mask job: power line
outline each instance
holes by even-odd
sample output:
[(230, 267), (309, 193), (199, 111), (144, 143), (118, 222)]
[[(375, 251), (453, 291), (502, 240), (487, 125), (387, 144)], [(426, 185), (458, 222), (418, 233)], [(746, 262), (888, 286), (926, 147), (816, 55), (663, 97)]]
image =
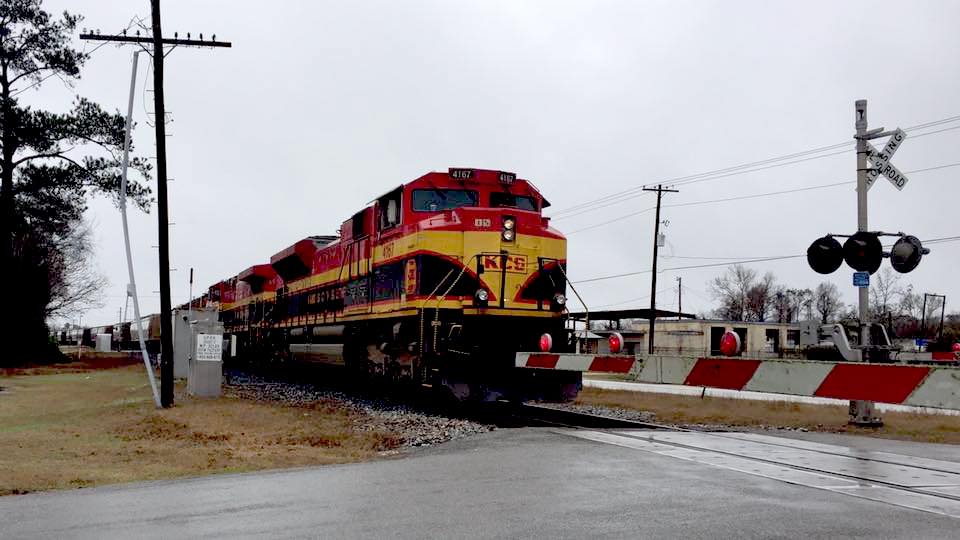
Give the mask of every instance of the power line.
[[(664, 208), (670, 208), (711, 204), (758, 198), (836, 187), (855, 183), (855, 181), (842, 181), (832, 183), (793, 189), (731, 197), (664, 205)], [(589, 226), (567, 232), (567, 236), (613, 223), (648, 212), (656, 207), (651, 207), (623, 215)], [(914, 174), (960, 166), (960, 162), (954, 162), (930, 167), (905, 171), (907, 173)]]
[[(621, 305), (632, 302), (642, 300), (648, 299), (650, 297), (650, 293), (642, 296), (629, 299), (617, 302), (593, 306), (592, 309), (597, 309), (604, 308)], [(657, 291), (658, 294), (670, 291), (672, 287), (668, 288), (664, 288)]]
[(650, 207), (605, 221), (565, 233), (567, 236), (588, 230), (596, 228), (613, 223), (657, 209), (655, 205), (654, 207)]
[[(841, 154), (847, 151), (834, 152), (817, 156), (812, 155), (854, 145), (854, 140), (841, 143), (820, 147), (716, 170), (689, 175), (656, 182), (674, 186), (680, 186), (715, 179), (744, 174), (755, 171), (768, 169)], [(557, 211), (554, 215), (554, 220), (575, 215), (596, 209), (602, 208), (630, 198), (646, 187), (656, 183), (651, 183), (607, 195)], [(908, 132), (960, 121), (960, 115), (958, 115), (908, 127), (903, 130)], [(960, 129), (960, 125), (949, 128), (913, 135), (914, 138)], [(777, 163), (794, 158), (804, 158), (784, 163)]]
[[(672, 204), (663, 206), (667, 208), (685, 206), (691, 206), (756, 198), (826, 188), (853, 183), (853, 181), (845, 181), (821, 185), (802, 188), (734, 197), (719, 199)], [(593, 225), (571, 231), (565, 234), (569, 235), (595, 228), (612, 223), (647, 212), (656, 208), (652, 207), (646, 209), (624, 215)]]
[[(696, 269), (736, 265), (737, 264), (749, 264), (753, 263), (791, 259), (806, 257), (806, 254), (764, 257), (716, 263), (665, 268), (661, 272), (680, 270)], [(652, 270), (640, 270), (631, 272), (572, 281), (573, 284), (581, 284), (639, 275), (650, 273)], [(960, 236), (952, 236), (921, 241), (924, 245), (951, 242), (960, 240)]]
[(837, 149), (846, 146), (853, 145), (852, 141), (827, 146), (742, 164), (734, 166), (677, 177), (631, 188), (576, 205), (567, 209), (558, 211), (557, 214), (565, 214), (580, 208), (594, 205), (594, 204), (640, 191), (647, 187), (659, 183), (675, 186), (693, 180), (750, 168), (786, 160)]
[[(754, 168), (747, 170), (732, 172), (693, 179), (683, 182), (677, 182), (669, 185), (676, 187), (705, 181), (712, 180), (745, 174), (794, 164), (836, 155), (845, 154), (849, 151), (845, 149), (842, 151), (780, 163)], [(609, 201), (602, 201), (603, 203), (573, 212), (558, 216), (552, 218), (556, 220), (565, 219), (618, 204), (625, 201), (641, 196), (646, 188), (642, 187), (634, 190), (630, 193)], [(589, 205), (592, 203), (585, 203), (584, 204)]]
[(697, 256), (684, 256), (664, 255), (663, 258), (668, 259), (677, 259), (700, 260), (734, 260), (764, 258), (763, 256), (749, 257), (719, 257)]

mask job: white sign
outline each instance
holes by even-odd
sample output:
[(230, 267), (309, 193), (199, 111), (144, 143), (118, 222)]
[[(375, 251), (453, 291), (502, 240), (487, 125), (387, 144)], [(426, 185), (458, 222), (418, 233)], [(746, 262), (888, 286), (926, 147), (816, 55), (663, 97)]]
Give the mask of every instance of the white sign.
[(891, 183), (899, 190), (902, 190), (908, 181), (908, 178), (891, 163), (888, 163), (881, 168), (880, 169), (880, 174), (886, 176)]
[(196, 352), (195, 359), (198, 361), (212, 361), (219, 362), (222, 358), (222, 334), (196, 334)]
[(903, 141), (906, 137), (906, 133), (897, 128), (893, 133), (881, 152), (867, 142), (868, 152), (868, 157), (873, 164), (873, 168), (867, 172), (866, 179), (867, 190), (872, 186), (875, 180), (881, 175), (887, 176), (890, 181), (898, 190), (902, 190), (908, 180), (906, 176), (890, 163), (890, 160)]

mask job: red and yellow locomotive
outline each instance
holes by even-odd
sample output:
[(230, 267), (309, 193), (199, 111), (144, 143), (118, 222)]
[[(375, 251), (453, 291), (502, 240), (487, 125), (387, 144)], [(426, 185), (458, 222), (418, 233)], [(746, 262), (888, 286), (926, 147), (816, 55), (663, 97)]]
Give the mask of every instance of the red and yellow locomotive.
[(237, 337), (240, 353), (251, 352), (255, 357), (276, 353), (298, 360), (342, 364), (359, 375), (380, 377), (448, 390), (456, 399), (495, 399), (517, 393), (571, 397), (580, 388), (579, 372), (533, 375), (514, 368), (515, 352), (547, 349), (564, 350), (568, 342), (565, 326), (566, 282), (566, 240), (541, 213), (549, 204), (531, 183), (507, 172), (475, 169), (451, 169), (446, 173), (432, 172), (388, 192), (343, 222), (338, 236), (310, 236), (275, 254), (268, 264), (259, 264), (210, 288), (208, 299), (219, 303), (220, 315), (227, 332)]

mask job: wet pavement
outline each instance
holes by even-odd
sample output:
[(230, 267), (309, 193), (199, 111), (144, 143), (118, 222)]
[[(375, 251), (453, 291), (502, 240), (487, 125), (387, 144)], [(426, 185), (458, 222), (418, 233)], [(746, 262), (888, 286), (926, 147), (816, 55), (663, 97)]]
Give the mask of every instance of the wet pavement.
[(405, 457), (358, 464), (199, 478), (0, 498), (0, 538), (51, 537), (325, 537), (480, 537), (604, 537), (765, 538), (778, 537), (947, 538), (960, 530), (959, 508), (960, 493), (954, 495), (960, 464), (815, 442), (742, 434), (709, 435), (672, 432), (525, 427), (500, 430), (413, 453)]

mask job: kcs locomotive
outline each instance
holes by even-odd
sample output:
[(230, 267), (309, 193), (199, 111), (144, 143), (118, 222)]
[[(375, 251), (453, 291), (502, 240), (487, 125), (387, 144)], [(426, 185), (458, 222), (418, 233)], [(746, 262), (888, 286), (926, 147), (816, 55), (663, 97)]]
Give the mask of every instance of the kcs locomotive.
[(386, 379), (439, 390), (459, 400), (490, 400), (514, 397), (560, 399), (573, 397), (581, 386), (580, 372), (530, 372), (513, 367), (517, 351), (565, 351), (572, 347), (565, 326), (567, 294), (566, 240), (541, 213), (550, 204), (532, 183), (505, 171), (456, 168), (427, 174), (387, 192), (343, 222), (337, 236), (309, 236), (273, 255), (267, 263), (255, 265), (209, 288), (203, 302), (217, 306), (226, 331), (237, 342), (237, 354), (258, 360), (280, 357), (294, 360), (340, 364), (359, 377)]

